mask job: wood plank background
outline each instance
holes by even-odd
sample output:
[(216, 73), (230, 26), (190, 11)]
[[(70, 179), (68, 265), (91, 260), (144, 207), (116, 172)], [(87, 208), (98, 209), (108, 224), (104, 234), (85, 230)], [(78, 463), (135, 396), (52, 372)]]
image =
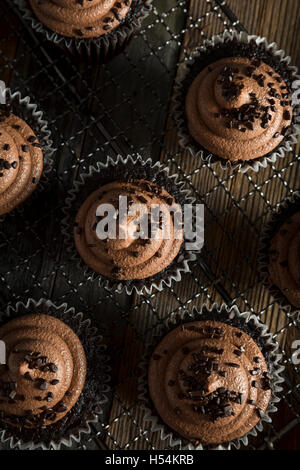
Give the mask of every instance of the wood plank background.
[[(48, 297), (58, 303), (65, 301), (92, 316), (105, 335), (112, 360), (112, 377), (113, 391), (109, 405), (104, 413), (103, 425), (94, 430), (102, 446), (111, 449), (164, 449), (169, 444), (161, 442), (159, 433), (151, 433), (144, 421), (144, 412), (138, 400), (137, 385), (138, 367), (146, 340), (151, 339), (160, 329), (164, 319), (187, 308), (224, 301), (217, 289), (218, 281), (226, 289), (230, 298), (243, 310), (250, 310), (268, 324), (283, 349), (288, 368), (288, 379), (294, 381), (296, 393), (300, 386), (299, 373), (289, 363), (292, 341), (300, 336), (298, 326), (281, 311), (258, 279), (256, 260), (259, 234), (268, 211), (300, 186), (299, 150), (256, 174), (241, 175), (197, 162), (180, 149), (173, 123), (171, 101), (174, 79), (179, 72), (185, 55), (205, 38), (222, 31), (231, 23), (217, 2), (202, 0), (181, 1), (169, 0), (154, 0), (154, 9), (142, 32), (132, 43), (127, 52), (104, 66), (74, 64), (40, 39), (36, 42), (24, 32), (15, 16), (5, 8), (0, 20), (0, 78), (10, 82), (12, 87), (32, 96), (44, 109), (52, 129), (57, 150), (54, 173), (39, 197), (32, 200), (19, 218), (9, 217), (0, 229), (0, 246), (5, 248), (0, 270), (0, 308), (27, 297)], [(78, 174), (100, 159), (104, 162), (107, 154), (115, 156), (119, 149), (124, 152), (138, 151), (142, 154), (166, 162), (174, 173), (179, 173), (198, 200), (206, 204), (206, 243), (202, 258), (211, 271), (204, 272), (200, 263), (173, 288), (151, 296), (118, 296), (105, 292), (94, 283), (88, 283), (68, 256), (60, 230), (61, 210), (67, 192)], [(292, 58), (294, 64), (300, 66), (300, 0), (228, 0), (227, 4), (249, 33), (262, 35), (279, 44)], [(299, 449), (299, 407), (287, 383), (280, 411), (262, 436), (251, 441), (250, 448), (264, 445), (264, 437), (269, 437), (278, 449)], [(97, 448), (93, 439), (85, 439), (81, 447)], [(280, 431), (291, 423), (296, 425), (281, 438)], [(103, 125), (110, 136), (106, 137), (98, 124)], [(51, 63), (41, 51), (41, 47), (50, 55)], [(57, 69), (64, 74), (65, 82), (57, 73)]]

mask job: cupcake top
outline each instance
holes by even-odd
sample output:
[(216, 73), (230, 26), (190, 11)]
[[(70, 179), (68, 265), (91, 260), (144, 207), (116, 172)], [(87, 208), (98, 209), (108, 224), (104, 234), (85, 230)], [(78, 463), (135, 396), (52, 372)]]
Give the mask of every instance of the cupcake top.
[(292, 110), (290, 96), (287, 85), (273, 68), (257, 59), (251, 59), (239, 57), (230, 57), (219, 60), (202, 70), (191, 85), (186, 98), (186, 113), (190, 135), (204, 148), (215, 155), (231, 161), (244, 160), (249, 160), (263, 156), (274, 150), (289, 133), (292, 120)]
[(278, 287), (291, 304), (296, 308), (300, 308), (300, 212), (296, 212), (292, 217), (288, 218), (272, 239), (269, 252), (269, 268), (270, 282)]
[(0, 215), (4, 214), (12, 210), (26, 199), (34, 190), (40, 178), (43, 168), (43, 154), (36, 136), (30, 127), (20, 118), (12, 114), (8, 114), (0, 111)]
[(0, 366), (0, 418), (12, 426), (32, 428), (50, 425), (64, 417), (76, 402), (84, 387), (86, 372), (86, 357), (82, 346), (77, 336), (67, 325), (52, 316), (32, 314), (17, 318), (9, 322), (0, 328), (0, 339), (6, 344), (6, 366)]
[(118, 1), (114, 0), (30, 0), (31, 7), (39, 20), (50, 29), (57, 33), (68, 37), (85, 38), (94, 38), (105, 34), (117, 27), (123, 20), (126, 16), (131, 6), (132, 0), (122, 0)]
[(184, 438), (207, 445), (213, 445), (225, 443), (243, 436), (255, 426), (264, 414), (271, 398), (270, 381), (267, 365), (261, 350), (251, 337), (243, 331), (227, 324), (215, 321), (197, 321), (181, 325), (169, 333), (159, 344), (151, 357), (148, 375), (150, 396), (159, 415), (166, 424)]
[[(91, 194), (83, 204), (77, 215), (74, 228), (74, 236), (77, 249), (82, 258), (94, 271), (107, 277), (122, 280), (143, 279), (156, 274), (169, 266), (179, 252), (183, 241), (183, 229), (175, 231), (173, 213), (182, 214), (181, 209), (172, 196), (165, 190), (150, 182), (142, 180), (134, 180), (130, 182), (113, 182), (106, 185)], [(109, 204), (115, 207), (116, 231), (115, 238), (99, 239), (97, 232), (97, 224), (103, 219), (96, 214), (99, 205)], [(127, 220), (120, 219), (119, 210), (119, 196), (127, 196), (127, 212), (135, 205), (139, 205), (140, 209), (135, 216), (128, 214)], [(162, 213), (156, 228), (152, 225), (150, 214), (152, 205), (159, 207)], [(143, 233), (143, 221), (146, 217), (147, 233)], [(141, 221), (140, 225), (136, 222)]]

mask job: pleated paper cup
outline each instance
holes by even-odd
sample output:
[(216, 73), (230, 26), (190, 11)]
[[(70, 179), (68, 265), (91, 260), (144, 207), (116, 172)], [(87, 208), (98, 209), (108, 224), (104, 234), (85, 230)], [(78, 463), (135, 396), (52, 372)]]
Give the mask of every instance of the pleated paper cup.
[(270, 212), (267, 220), (262, 230), (259, 243), (258, 260), (258, 268), (261, 279), (265, 287), (267, 287), (277, 303), (286, 312), (288, 316), (293, 316), (298, 315), (299, 320), (300, 318), (299, 309), (292, 305), (284, 295), (284, 293), (275, 285), (273, 283), (270, 277), (269, 271), (270, 253), (270, 245), (273, 238), (281, 227), (286, 221), (289, 218), (294, 214), (300, 211), (300, 192), (298, 191), (277, 206), (275, 212)]

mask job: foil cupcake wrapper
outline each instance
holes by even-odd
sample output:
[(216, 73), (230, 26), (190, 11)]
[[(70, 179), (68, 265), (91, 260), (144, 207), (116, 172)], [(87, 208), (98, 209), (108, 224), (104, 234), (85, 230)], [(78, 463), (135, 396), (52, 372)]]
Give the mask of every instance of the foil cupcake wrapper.
[(284, 309), (288, 316), (293, 316), (298, 315), (298, 319), (300, 320), (300, 315), (299, 310), (291, 304), (278, 287), (270, 282), (268, 265), (269, 267), (269, 248), (272, 239), (283, 224), (289, 217), (300, 210), (300, 191), (297, 191), (290, 197), (278, 205), (277, 205), (275, 210), (269, 214), (268, 218), (262, 230), (259, 242), (258, 257), (258, 268), (259, 274), (264, 286), (267, 287), (274, 298), (281, 308)]
[(83, 59), (96, 58), (106, 61), (112, 58), (116, 55), (124, 50), (134, 35), (141, 27), (143, 21), (150, 13), (152, 6), (152, 0), (134, 0), (128, 14), (120, 25), (110, 32), (97, 38), (72, 38), (61, 35), (49, 29), (39, 21), (26, 0), (13, 0), (14, 4), (19, 8), (25, 19), (37, 33), (43, 34), (49, 41), (69, 52), (75, 57)]
[[(300, 133), (300, 78), (297, 67), (289, 65), (291, 61), (290, 57), (285, 55), (284, 51), (278, 49), (276, 43), (269, 44), (266, 38), (250, 35), (244, 32), (232, 32), (226, 31), (221, 35), (213, 36), (211, 40), (207, 40), (200, 46), (194, 49), (185, 59), (182, 72), (179, 77), (175, 80), (174, 97), (174, 108), (173, 117), (176, 124), (179, 138), (179, 144), (183, 149), (187, 149), (193, 157), (201, 160), (206, 163), (215, 164), (219, 163), (223, 170), (231, 169), (243, 173), (245, 173), (250, 170), (257, 172), (262, 168), (266, 168), (269, 163), (273, 163), (279, 158), (284, 158), (287, 152), (292, 151), (293, 147), (297, 144)], [(264, 48), (267, 54), (278, 58), (287, 65), (293, 79), (292, 90), (293, 121), (291, 134), (283, 140), (275, 150), (264, 156), (248, 161), (229, 161), (211, 153), (199, 145), (189, 134), (185, 112), (185, 98), (189, 87), (196, 74), (191, 80), (191, 69), (197, 62), (208, 54), (208, 49), (215, 46), (220, 46), (228, 41), (236, 41), (242, 44), (251, 44), (254, 40), (258, 48)], [(206, 66), (215, 61), (213, 60), (208, 60)], [(228, 54), (229, 58), (234, 54)]]
[[(61, 432), (60, 427), (65, 431), (59, 439), (51, 437), (45, 442), (38, 442), (15, 435), (12, 426), (8, 429), (3, 429), (2, 423), (0, 423), (0, 442), (13, 449), (26, 450), (59, 450), (64, 447), (70, 447), (75, 443), (79, 444), (83, 436), (91, 433), (91, 424), (99, 422), (99, 417), (103, 407), (108, 401), (110, 374), (109, 358), (106, 354), (106, 346), (102, 344), (103, 338), (97, 332), (97, 328), (93, 327), (91, 320), (87, 318), (81, 313), (76, 313), (74, 307), (69, 307), (66, 303), (59, 305), (54, 304), (50, 300), (40, 299), (38, 302), (33, 299), (28, 299), (26, 303), (19, 302), (14, 306), (8, 306), (5, 312), (0, 312), (0, 324), (6, 323), (16, 317), (25, 315), (29, 313), (46, 314), (50, 314), (70, 326), (80, 339), (87, 354), (87, 362), (88, 366), (94, 362), (92, 358), (89, 359), (88, 355), (91, 349), (97, 345), (97, 363), (100, 364), (97, 376), (93, 378), (93, 374), (89, 374), (89, 367), (87, 374), (86, 383), (83, 391), (77, 402), (66, 416), (66, 420), (63, 425), (60, 424), (64, 419), (46, 427), (46, 431), (51, 436)], [(101, 379), (101, 389), (97, 395), (93, 395), (95, 402), (93, 409), (86, 410), (84, 404), (88, 387), (94, 389), (96, 382), (98, 383)], [(71, 422), (73, 409), (82, 416), (80, 425)]]
[[(197, 259), (197, 256), (201, 250), (187, 251), (183, 242), (180, 252), (170, 265), (159, 273), (146, 279), (138, 280), (122, 281), (108, 278), (95, 272), (84, 263), (75, 247), (73, 231), (75, 218), (79, 209), (86, 198), (96, 189), (111, 181), (129, 181), (134, 173), (134, 179), (142, 179), (151, 181), (165, 188), (175, 199), (180, 204), (194, 203), (194, 199), (190, 195), (189, 190), (183, 188), (185, 183), (178, 181), (178, 175), (169, 175), (169, 168), (158, 162), (153, 163), (151, 159), (144, 160), (139, 154), (125, 157), (120, 155), (114, 160), (108, 156), (106, 163), (97, 162), (96, 167), (90, 166), (88, 174), (82, 174), (78, 181), (74, 183), (73, 189), (69, 191), (63, 210), (65, 217), (62, 222), (62, 231), (70, 258), (77, 261), (78, 267), (89, 281), (97, 280), (100, 286), (118, 294), (124, 292), (129, 295), (135, 292), (140, 295), (144, 293), (151, 294), (154, 290), (162, 291), (165, 286), (171, 287), (172, 283), (181, 281), (182, 273), (190, 272), (189, 264)], [(201, 228), (198, 224), (197, 228), (200, 232)]]
[(7, 102), (10, 107), (12, 112), (24, 120), (33, 130), (36, 134), (42, 147), (44, 164), (43, 171), (41, 178), (35, 190), (20, 206), (18, 206), (10, 212), (1, 216), (0, 217), (0, 222), (2, 222), (7, 215), (16, 215), (23, 211), (23, 205), (37, 193), (44, 189), (48, 181), (49, 175), (53, 166), (53, 155), (55, 151), (53, 147), (53, 142), (51, 139), (51, 132), (48, 127), (48, 122), (43, 119), (43, 112), (38, 109), (38, 105), (31, 102), (30, 96), (22, 97), (20, 92), (13, 92), (10, 88), (6, 88), (2, 93), (6, 95)]
[[(272, 422), (270, 414), (277, 411), (276, 405), (280, 400), (279, 395), (282, 390), (281, 383), (285, 382), (282, 376), (285, 367), (280, 364), (283, 356), (277, 352), (278, 348), (278, 344), (272, 341), (272, 336), (268, 331), (267, 327), (258, 320), (256, 316), (246, 312), (240, 312), (237, 306), (229, 307), (223, 303), (220, 308), (216, 303), (209, 307), (204, 305), (199, 312), (195, 307), (192, 312), (184, 311), (171, 318), (167, 319), (164, 324), (160, 326), (156, 336), (145, 345), (145, 352), (139, 367), (141, 371), (138, 388), (139, 392), (139, 399), (143, 406), (145, 413), (144, 420), (151, 425), (151, 432), (159, 432), (162, 441), (168, 441), (168, 446), (181, 450), (230, 450), (234, 448), (239, 449), (243, 446), (248, 446), (248, 441), (250, 436), (255, 436), (263, 430), (263, 422), (270, 423)], [(272, 390), (270, 402), (265, 414), (261, 419), (248, 433), (241, 437), (232, 441), (215, 446), (204, 446), (200, 443), (196, 445), (181, 436), (170, 428), (164, 423), (156, 412), (155, 408), (151, 400), (148, 389), (148, 370), (150, 357), (157, 346), (164, 336), (177, 327), (184, 323), (208, 320), (222, 321), (243, 330), (253, 338), (260, 347), (266, 359), (271, 376), (271, 386)]]

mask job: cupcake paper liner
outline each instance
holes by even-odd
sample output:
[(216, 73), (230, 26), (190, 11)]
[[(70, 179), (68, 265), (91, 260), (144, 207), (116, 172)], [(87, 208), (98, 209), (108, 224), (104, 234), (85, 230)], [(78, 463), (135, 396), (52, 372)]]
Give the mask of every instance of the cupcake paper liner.
[[(284, 366), (280, 364), (283, 355), (277, 353), (278, 344), (272, 341), (272, 336), (268, 331), (267, 327), (258, 320), (256, 316), (246, 312), (241, 313), (236, 306), (229, 307), (224, 304), (220, 307), (215, 303), (210, 309), (205, 304), (199, 312), (195, 307), (192, 313), (186, 311), (166, 320), (154, 338), (145, 345), (145, 353), (139, 366), (142, 372), (139, 381), (139, 399), (142, 403), (145, 411), (144, 421), (151, 424), (151, 432), (159, 432), (162, 441), (169, 440), (168, 444), (172, 447), (181, 450), (230, 450), (233, 448), (240, 449), (241, 445), (248, 446), (248, 438), (256, 435), (263, 430), (263, 422), (271, 423), (270, 414), (277, 411), (275, 404), (280, 401), (278, 395), (282, 390), (281, 383), (285, 381), (281, 374), (284, 370)], [(150, 397), (148, 389), (148, 370), (150, 357), (158, 344), (169, 332), (184, 323), (205, 320), (213, 320), (227, 323), (244, 331), (253, 338), (259, 346), (265, 357), (271, 377), (271, 399), (265, 414), (257, 424), (246, 434), (240, 438), (215, 446), (204, 446), (200, 443), (196, 445), (181, 436), (165, 424), (157, 413)]]
[(42, 175), (34, 192), (19, 206), (18, 206), (10, 212), (1, 216), (0, 217), (0, 222), (2, 222), (7, 215), (18, 214), (22, 212), (24, 204), (33, 197), (33, 195), (42, 190), (45, 186), (48, 180), (48, 175), (51, 171), (53, 164), (53, 155), (55, 151), (51, 137), (51, 132), (48, 127), (48, 122), (43, 119), (43, 112), (39, 110), (37, 105), (31, 102), (31, 98), (27, 96), (23, 98), (19, 92), (12, 92), (11, 88), (6, 88), (2, 93), (5, 94), (7, 101), (7, 105), (12, 113), (23, 119), (32, 129), (37, 136), (42, 149), (44, 165)]
[[(189, 190), (183, 189), (185, 183), (178, 181), (178, 175), (169, 175), (169, 169), (158, 162), (154, 164), (151, 159), (143, 160), (140, 155), (129, 155), (125, 158), (120, 155), (114, 160), (108, 156), (106, 163), (97, 162), (96, 167), (90, 166), (89, 173), (81, 175), (79, 181), (75, 182), (73, 189), (69, 191), (63, 210), (65, 217), (62, 222), (62, 230), (71, 259), (78, 261), (78, 269), (82, 270), (86, 278), (93, 281), (98, 280), (100, 286), (117, 293), (125, 292), (130, 296), (134, 291), (141, 295), (145, 292), (151, 294), (154, 289), (160, 291), (166, 286), (171, 287), (173, 281), (180, 282), (182, 273), (190, 272), (189, 263), (196, 260), (198, 253), (202, 250), (187, 251), (184, 241), (178, 255), (169, 266), (159, 273), (146, 279), (123, 281), (108, 278), (95, 272), (84, 263), (76, 249), (74, 241), (73, 231), (75, 218), (79, 209), (87, 197), (95, 190), (111, 181), (129, 181), (133, 178), (151, 181), (165, 188), (181, 206), (188, 203), (192, 204), (194, 200), (190, 195)], [(201, 229), (200, 225), (196, 225), (199, 234)]]
[(97, 329), (91, 325), (91, 320), (84, 317), (82, 313), (76, 313), (74, 308), (69, 308), (67, 304), (55, 305), (49, 300), (41, 299), (37, 301), (30, 299), (25, 303), (19, 302), (14, 306), (8, 306), (5, 312), (0, 313), (0, 324), (3, 324), (17, 317), (32, 313), (41, 314), (49, 314), (67, 324), (78, 336), (85, 350), (87, 361), (87, 374), (86, 381), (83, 391), (74, 407), (61, 420), (38, 431), (30, 430), (21, 431), (19, 436), (17, 429), (0, 422), (0, 443), (8, 445), (12, 449), (16, 448), (22, 450), (34, 450), (38, 449), (47, 450), (51, 449), (60, 450), (63, 446), (70, 447), (75, 443), (80, 443), (82, 436), (91, 433), (91, 423), (97, 423), (103, 407), (108, 401), (110, 376), (109, 358), (105, 353), (106, 347), (102, 344), (103, 338), (97, 333)]
[(277, 210), (270, 213), (267, 221), (264, 226), (260, 237), (258, 255), (258, 268), (260, 276), (264, 286), (268, 287), (269, 290), (272, 295), (281, 308), (285, 310), (288, 316), (293, 316), (297, 314), (300, 321), (300, 314), (298, 309), (292, 305), (276, 285), (271, 284), (269, 277), (269, 254), (270, 244), (272, 239), (283, 224), (287, 219), (300, 210), (300, 192), (296, 191), (293, 195), (277, 206)]
[(152, 5), (152, 0), (133, 0), (130, 10), (122, 22), (113, 30), (97, 38), (72, 38), (61, 35), (47, 28), (44, 24), (39, 21), (30, 7), (28, 1), (24, 0), (13, 0), (14, 4), (20, 9), (25, 19), (35, 31), (43, 35), (51, 42), (68, 52), (73, 56), (81, 59), (98, 58), (105, 62), (112, 58), (124, 50), (131, 40), (136, 32), (140, 29), (143, 21), (150, 13)]
[[(249, 35), (243, 32), (238, 33), (225, 31), (222, 35), (213, 36), (211, 40), (207, 40), (200, 46), (193, 50), (189, 56), (185, 58), (184, 64), (182, 72), (175, 82), (174, 103), (174, 112), (173, 117), (175, 121), (179, 137), (179, 143), (182, 148), (188, 150), (193, 157), (200, 159), (204, 162), (214, 164), (219, 163), (223, 170), (229, 169), (236, 170), (242, 173), (252, 170), (258, 172), (261, 167), (266, 168), (269, 163), (274, 163), (278, 158), (283, 158), (287, 152), (290, 152), (297, 142), (300, 131), (300, 76), (297, 75), (298, 69), (290, 65), (291, 58), (285, 55), (284, 50), (279, 50), (275, 43), (269, 44), (266, 38), (259, 37), (254, 35)], [(293, 119), (291, 135), (286, 136), (276, 149), (264, 156), (247, 161), (239, 161), (233, 162), (212, 154), (198, 143), (190, 136), (187, 124), (187, 119), (185, 113), (185, 103), (186, 95), (191, 84), (201, 70), (210, 64), (223, 57), (246, 56), (249, 51), (245, 46), (255, 46), (256, 50), (260, 59), (271, 65), (276, 70), (277, 63), (278, 74), (282, 75), (283, 70), (279, 70), (278, 61), (286, 67), (285, 73), (290, 75), (292, 79), (292, 91), (291, 95), (293, 110)], [(232, 47), (226, 50), (226, 47), (231, 40), (236, 45), (241, 44), (240, 50), (235, 51)], [(211, 49), (213, 46), (215, 50)]]

